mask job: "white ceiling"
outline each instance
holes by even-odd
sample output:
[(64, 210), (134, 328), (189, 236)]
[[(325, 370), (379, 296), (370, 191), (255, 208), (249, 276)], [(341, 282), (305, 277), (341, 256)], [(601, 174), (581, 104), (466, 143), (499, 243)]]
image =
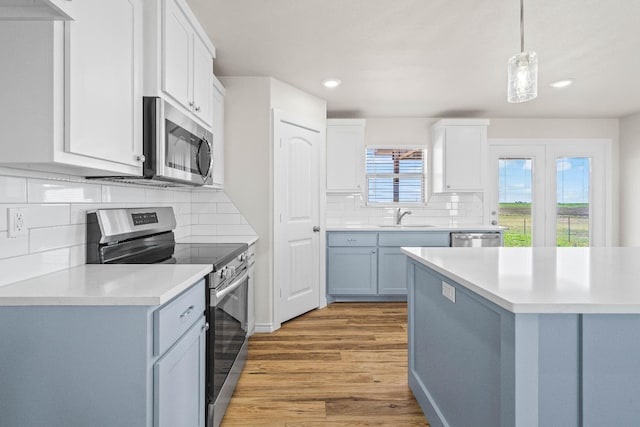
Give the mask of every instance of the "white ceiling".
[[(214, 68), (218, 76), (271, 76), (327, 100), (330, 117), (460, 117), (613, 118), (640, 112), (640, 0), (525, 0), (525, 50), (535, 50), (539, 58), (539, 94), (537, 99), (524, 104), (510, 104), (506, 102), (507, 59), (520, 50), (519, 0), (187, 0), (218, 50)], [(564, 90), (552, 89), (547, 84), (563, 78), (574, 78), (576, 83)], [(341, 79), (343, 84), (333, 91), (322, 88), (321, 81), (329, 76)]]

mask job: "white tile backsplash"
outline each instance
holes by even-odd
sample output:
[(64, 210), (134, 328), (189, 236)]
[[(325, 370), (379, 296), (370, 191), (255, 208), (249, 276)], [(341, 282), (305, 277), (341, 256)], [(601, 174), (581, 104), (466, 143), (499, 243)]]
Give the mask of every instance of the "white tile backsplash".
[(133, 187), (102, 185), (102, 201), (110, 203), (119, 203), (136, 202), (146, 200), (145, 195), (145, 189)]
[(11, 177), (0, 176), (0, 203), (23, 203), (27, 201), (27, 193), (26, 184), (27, 180), (25, 178)]
[[(86, 211), (103, 208), (172, 206), (176, 215), (177, 226), (174, 232), (177, 240), (193, 236), (255, 236), (255, 232), (224, 192), (211, 189), (170, 188), (164, 189), (150, 188), (141, 186), (94, 181), (63, 175), (24, 171), (0, 167), (0, 273), (0, 286), (13, 282), (86, 263)], [(7, 210), (10, 206), (27, 208), (27, 236), (16, 238), (7, 238)]]
[[(483, 206), (481, 196), (476, 193), (442, 193), (432, 195), (426, 205), (416, 206), (403, 206), (403, 210), (409, 210), (413, 213), (403, 218), (403, 223), (417, 225), (453, 226), (461, 223), (479, 225), (483, 220)], [(326, 213), (326, 226), (357, 225), (377, 225), (394, 224), (396, 207), (375, 207), (365, 205), (361, 197), (354, 195), (328, 194), (327, 198)]]
[(87, 184), (79, 182), (70, 182), (36, 179), (28, 179), (28, 197), (27, 199), (29, 203), (77, 203), (100, 202), (102, 199), (102, 194), (101, 185), (97, 184)]
[(24, 236), (12, 238), (8, 238), (8, 234), (5, 230), (4, 232), (0, 232), (0, 258), (4, 258), (13, 257), (21, 255), (25, 255), (29, 253), (29, 241), (28, 236)]
[(86, 227), (83, 223), (78, 225), (72, 225), (53, 227), (30, 229), (29, 234), (29, 242), (30, 252), (38, 252), (83, 244), (86, 240)]
[(43, 252), (8, 258), (0, 259), (0, 271), (3, 271), (0, 275), (0, 286), (12, 283), (13, 282), (30, 278), (61, 270), (70, 267), (70, 248), (61, 249)]
[(62, 204), (58, 205), (54, 204), (45, 205), (35, 204), (29, 204), (27, 212), (27, 227), (32, 228), (51, 227), (71, 224), (70, 223), (70, 204)]

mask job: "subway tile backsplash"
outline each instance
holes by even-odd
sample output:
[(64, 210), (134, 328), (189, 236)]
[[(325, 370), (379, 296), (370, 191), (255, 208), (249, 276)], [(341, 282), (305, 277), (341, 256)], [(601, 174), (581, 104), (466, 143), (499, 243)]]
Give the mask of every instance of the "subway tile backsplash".
[[(480, 193), (439, 193), (431, 195), (426, 205), (414, 206), (407, 205), (402, 208), (411, 211), (412, 215), (407, 215), (402, 219), (403, 224), (446, 226), (471, 225), (480, 225), (483, 220), (483, 203)], [(360, 225), (390, 225), (394, 223), (396, 207), (378, 207), (366, 206), (361, 196), (350, 194), (327, 194), (326, 221), (327, 226)]]
[[(10, 169), (0, 167), (0, 286), (82, 264), (86, 263), (86, 211), (100, 208), (172, 206), (176, 215), (177, 225), (175, 232), (177, 239), (193, 236), (221, 236), (256, 235), (235, 206), (223, 191), (183, 188), (164, 189), (87, 180), (70, 176)], [(26, 208), (26, 219), (27, 235), (9, 239), (7, 229), (7, 209), (13, 207)]]

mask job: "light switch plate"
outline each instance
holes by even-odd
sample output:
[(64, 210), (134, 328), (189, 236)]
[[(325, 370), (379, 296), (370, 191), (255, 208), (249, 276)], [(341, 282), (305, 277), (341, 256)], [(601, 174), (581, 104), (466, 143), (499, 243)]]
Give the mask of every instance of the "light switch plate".
[(455, 291), (456, 291), (455, 287), (443, 281), (442, 284), (442, 295), (446, 298), (450, 300), (451, 302), (455, 303)]

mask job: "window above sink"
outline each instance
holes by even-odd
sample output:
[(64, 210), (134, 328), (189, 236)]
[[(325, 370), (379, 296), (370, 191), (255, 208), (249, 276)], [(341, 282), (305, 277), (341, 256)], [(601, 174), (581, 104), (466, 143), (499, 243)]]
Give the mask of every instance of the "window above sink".
[(365, 169), (366, 181), (366, 204), (371, 205), (404, 205), (421, 204), (425, 202), (426, 151), (424, 147), (386, 147), (368, 146), (366, 150), (366, 165)]

